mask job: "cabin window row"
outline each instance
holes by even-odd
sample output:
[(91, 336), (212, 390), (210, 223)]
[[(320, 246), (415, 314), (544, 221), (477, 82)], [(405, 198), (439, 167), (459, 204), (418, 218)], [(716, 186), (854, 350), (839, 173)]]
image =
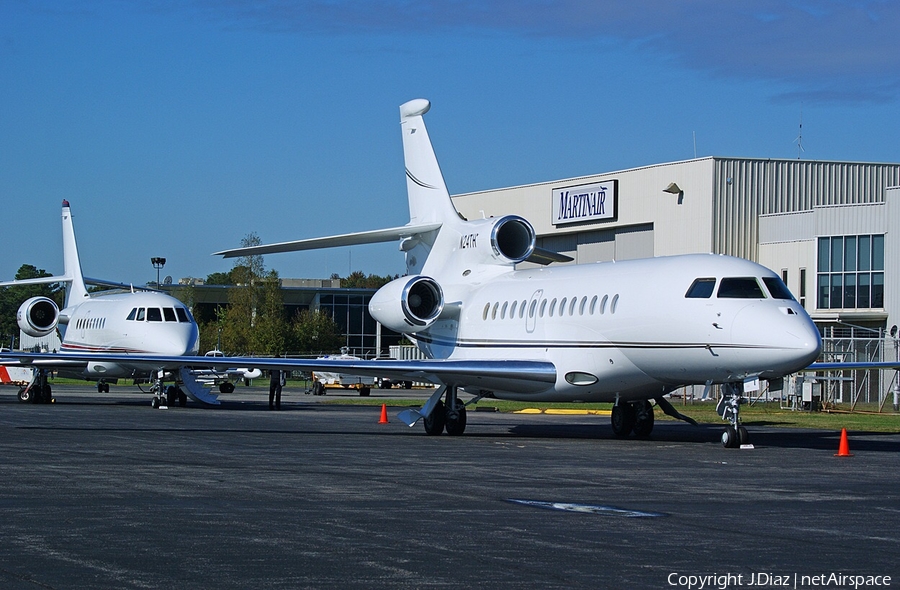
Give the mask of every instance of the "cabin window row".
[(76, 321), (75, 328), (78, 329), (101, 329), (105, 327), (105, 318), (83, 318)]
[(186, 309), (182, 308), (142, 308), (133, 308), (126, 319), (130, 321), (167, 322), (172, 322), (191, 323)]
[(696, 278), (684, 296), (687, 298), (711, 298), (714, 292), (717, 298), (730, 299), (764, 299), (768, 297), (785, 300), (794, 300), (794, 298), (780, 277), (762, 277), (762, 285), (756, 277), (725, 277), (720, 280), (716, 290), (717, 279), (712, 277)]
[(587, 296), (557, 299), (557, 298), (526, 301), (498, 302), (487, 302), (483, 310), (483, 320), (510, 319), (524, 319), (527, 313), (529, 318), (542, 317), (553, 317), (594, 315), (598, 314), (615, 313), (619, 298), (618, 293), (611, 297), (607, 294), (601, 297), (596, 295), (589, 299)]

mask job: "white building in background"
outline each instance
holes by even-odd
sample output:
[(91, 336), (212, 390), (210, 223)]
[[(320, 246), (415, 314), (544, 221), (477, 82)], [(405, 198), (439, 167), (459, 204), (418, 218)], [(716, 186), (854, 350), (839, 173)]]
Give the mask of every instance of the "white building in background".
[[(863, 328), (888, 331), (900, 322), (900, 164), (709, 157), (540, 183), (457, 195), (452, 198), (459, 212), (468, 219), (513, 214), (521, 215), (534, 225), (540, 246), (572, 256), (578, 263), (704, 252), (737, 256), (756, 261), (781, 274), (790, 289), (827, 336)], [(652, 288), (653, 277), (648, 277), (648, 288)]]

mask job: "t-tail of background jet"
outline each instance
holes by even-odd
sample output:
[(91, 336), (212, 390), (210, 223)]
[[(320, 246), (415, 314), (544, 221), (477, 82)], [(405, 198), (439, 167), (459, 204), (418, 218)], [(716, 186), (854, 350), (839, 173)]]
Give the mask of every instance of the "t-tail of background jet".
[[(0, 286), (61, 283), (65, 284), (66, 292), (64, 308), (79, 304), (89, 296), (80, 263), (71, 212), (68, 201), (62, 200), (62, 226), (64, 269), (64, 274), (55, 276), (4, 282)], [(54, 301), (46, 297), (39, 296), (28, 299), (21, 305), (17, 313), (17, 321), (20, 328), (28, 335), (34, 337), (46, 336), (54, 331), (59, 323), (65, 326), (65, 314), (61, 312)]]

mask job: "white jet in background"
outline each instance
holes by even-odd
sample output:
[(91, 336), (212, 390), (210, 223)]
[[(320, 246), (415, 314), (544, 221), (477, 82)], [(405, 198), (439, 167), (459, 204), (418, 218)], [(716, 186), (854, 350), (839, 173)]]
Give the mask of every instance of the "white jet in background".
[[(47, 402), (51, 401), (51, 389), (47, 382), (48, 371), (56, 370), (97, 381), (98, 392), (109, 392), (109, 380), (121, 378), (149, 378), (154, 384), (154, 407), (176, 402), (183, 406), (188, 396), (201, 403), (215, 405), (219, 403), (215, 395), (195, 382), (185, 364), (163, 363), (153, 358), (198, 354), (199, 329), (186, 306), (175, 298), (157, 291), (135, 289), (131, 286), (83, 277), (70, 206), (65, 199), (62, 204), (62, 225), (64, 275), (14, 281), (0, 282), (0, 287), (16, 285), (62, 283), (66, 286), (65, 304), (61, 311), (54, 301), (46, 297), (33, 297), (23, 302), (17, 313), (17, 322), (22, 331), (33, 337), (45, 336), (58, 329), (61, 335), (61, 348), (58, 354), (46, 357), (12, 358), (12, 353), (0, 353), (0, 365), (33, 368), (32, 381), (18, 392), (20, 401)], [(92, 293), (85, 288), (88, 283), (123, 288)], [(126, 355), (116, 362), (103, 358), (104, 354)], [(166, 389), (163, 384), (166, 380), (177, 382)]]

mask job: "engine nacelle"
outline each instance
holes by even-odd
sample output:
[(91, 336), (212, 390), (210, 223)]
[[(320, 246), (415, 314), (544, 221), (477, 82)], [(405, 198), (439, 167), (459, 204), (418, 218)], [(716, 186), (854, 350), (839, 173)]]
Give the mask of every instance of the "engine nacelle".
[(493, 225), (490, 236), (490, 243), (494, 256), (513, 263), (519, 263), (530, 257), (535, 249), (536, 241), (536, 234), (531, 224), (523, 218), (513, 215), (509, 215), (498, 219)]
[(424, 276), (409, 276), (396, 279), (380, 288), (373, 296), (368, 306), (371, 316), (386, 327), (399, 333), (414, 333), (426, 329), (436, 321), (443, 309), (443, 291), (434, 279)]
[(54, 301), (46, 297), (37, 296), (26, 300), (17, 311), (17, 322), (21, 330), (28, 335), (34, 337), (46, 336), (54, 331), (59, 319), (59, 308)]
[(526, 260), (533, 254), (536, 244), (536, 234), (531, 224), (523, 218), (515, 215), (509, 215), (504, 217), (483, 219), (467, 222), (461, 229), (461, 234), (459, 239), (458, 252), (467, 258), (468, 263), (512, 265)]

